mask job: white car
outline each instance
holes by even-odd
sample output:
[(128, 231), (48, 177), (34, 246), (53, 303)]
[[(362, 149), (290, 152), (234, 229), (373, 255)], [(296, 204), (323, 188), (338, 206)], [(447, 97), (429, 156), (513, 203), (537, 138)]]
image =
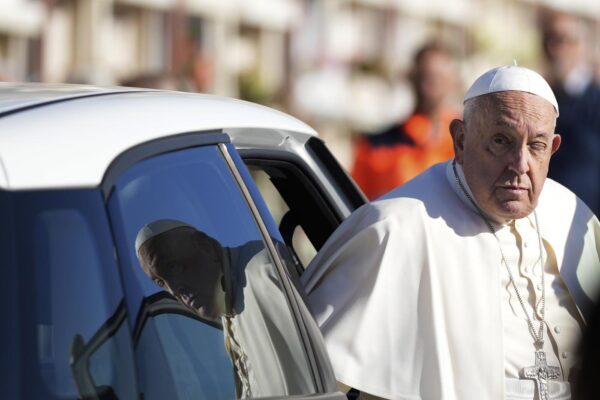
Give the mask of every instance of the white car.
[[(224, 247), (234, 248), (257, 242), (267, 261), (260, 266), (262, 275), (246, 270), (242, 261), (231, 261), (230, 270), (241, 270), (246, 281), (244, 291), (252, 289), (266, 301), (247, 304), (243, 312), (264, 324), (245, 331), (238, 344), (248, 357), (246, 368), (254, 397), (345, 399), (337, 388), (318, 328), (309, 313), (297, 281), (304, 268), (298, 236), (306, 235), (314, 253), (342, 221), (366, 200), (311, 128), (288, 115), (265, 107), (241, 101), (206, 95), (124, 88), (101, 88), (86, 86), (1, 83), (0, 88), (0, 262), (4, 285), (0, 298), (5, 324), (0, 332), (1, 360), (0, 392), (9, 399), (231, 399), (241, 395), (229, 347), (224, 345), (223, 326), (196, 316), (146, 276), (138, 263), (134, 242), (139, 228), (158, 219), (182, 220), (213, 237)], [(253, 357), (252, 346), (258, 346), (266, 357)], [(260, 288), (267, 284), (277, 289), (265, 293)], [(254, 179), (264, 180), (259, 188)]]

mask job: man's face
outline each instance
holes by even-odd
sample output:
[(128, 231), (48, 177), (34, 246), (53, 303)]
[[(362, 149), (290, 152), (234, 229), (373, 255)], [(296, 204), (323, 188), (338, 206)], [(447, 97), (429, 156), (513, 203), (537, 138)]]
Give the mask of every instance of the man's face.
[(578, 22), (571, 16), (565, 14), (563, 15), (556, 15), (548, 19), (543, 29), (542, 37), (544, 54), (549, 62), (549, 66), (556, 77), (563, 80), (573, 67), (579, 63), (582, 51), (581, 44), (580, 33), (577, 26)]
[(225, 314), (225, 293), (222, 286), (222, 256), (215, 247), (208, 241), (199, 240), (188, 232), (174, 230), (165, 234), (160, 235), (144, 244), (140, 250), (149, 255), (141, 258), (140, 263), (146, 274), (158, 285), (171, 294), (180, 302), (192, 310), (201, 317), (210, 320), (216, 320)]
[(457, 162), (462, 165), (467, 183), (480, 207), (489, 215), (499, 221), (522, 218), (530, 214), (535, 208), (547, 175), (550, 158), (560, 145), (560, 136), (554, 134), (556, 113), (552, 105), (541, 97), (528, 93), (516, 91), (508, 91), (487, 95), (471, 100), (479, 102), (466, 122), (456, 120), (452, 123), (451, 130), (454, 141)]
[(429, 106), (436, 106), (445, 101), (449, 94), (453, 91), (455, 80), (453, 62), (445, 53), (438, 51), (429, 51), (423, 55), (421, 59), (415, 68), (412, 78), (417, 95), (421, 100)]

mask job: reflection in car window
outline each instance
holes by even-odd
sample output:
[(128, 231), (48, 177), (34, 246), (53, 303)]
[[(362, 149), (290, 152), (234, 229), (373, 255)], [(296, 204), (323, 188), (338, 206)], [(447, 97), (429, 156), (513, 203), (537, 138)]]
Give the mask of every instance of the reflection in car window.
[[(146, 394), (145, 399), (231, 399), (235, 397), (235, 388), (231, 365), (224, 348), (222, 332), (218, 329), (179, 314), (165, 313), (156, 316), (141, 332), (137, 347), (145, 351), (138, 351), (138, 361), (141, 366), (148, 366), (140, 377), (140, 385)], [(208, 355), (204, 347), (212, 342), (213, 346)], [(170, 337), (177, 340), (163, 340)], [(203, 342), (205, 346), (198, 346)]]
[[(113, 395), (119, 398), (131, 398), (136, 392), (132, 347), (124, 309), (120, 307), (122, 296), (110, 233), (101, 194), (94, 190), (73, 190), (69, 191), (31, 192), (4, 194), (0, 193), (0, 197), (11, 198), (14, 220), (3, 219), (2, 230), (9, 229), (16, 242), (17, 264), (2, 264), (3, 268), (16, 268), (20, 277), (13, 281), (22, 283), (21, 290), (28, 295), (19, 301), (20, 315), (2, 314), (10, 321), (10, 325), (23, 327), (23, 332), (35, 332), (35, 336), (24, 333), (17, 343), (22, 349), (9, 351), (23, 356), (16, 368), (21, 365), (26, 373), (24, 381), (36, 390), (37, 396), (23, 394), (15, 398), (51, 398), (70, 399), (94, 394)], [(33, 354), (37, 365), (31, 365), (28, 357)], [(19, 384), (17, 379), (10, 384)]]
[[(201, 147), (162, 155), (140, 162), (129, 169), (118, 179), (109, 203), (119, 245), (118, 250), (121, 259), (125, 262), (124, 275), (126, 294), (132, 315), (140, 315), (140, 306), (157, 292), (165, 290), (171, 293), (196, 320), (190, 318), (181, 323), (185, 311), (178, 311), (174, 318), (144, 317), (143, 328), (136, 346), (141, 390), (145, 398), (188, 398), (186, 390), (179, 386), (195, 378), (193, 398), (203, 398), (201, 393), (209, 393), (216, 378), (203, 382), (191, 371), (202, 371), (205, 365), (228, 365), (227, 375), (218, 377), (221, 382), (229, 382), (230, 387), (205, 398), (230, 398), (233, 392), (240, 397), (260, 397), (315, 393), (316, 389), (308, 362), (281, 282), (248, 207), (217, 147)], [(165, 265), (167, 270), (175, 274), (195, 267), (190, 276), (200, 282), (204, 276), (212, 291), (220, 288), (227, 295), (225, 311), (211, 311), (200, 307), (189, 291), (176, 289), (185, 285), (180, 282), (171, 286), (165, 280), (165, 273), (146, 276), (137, 258), (136, 239), (140, 230), (159, 220), (179, 221), (214, 241), (213, 253), (207, 254), (207, 246), (190, 247), (188, 251), (176, 251)], [(168, 381), (155, 396), (151, 378), (156, 372), (156, 368), (168, 369), (161, 376)], [(216, 275), (205, 259), (219, 255), (219, 263), (213, 263), (218, 270)], [(215, 326), (221, 331), (215, 336)]]

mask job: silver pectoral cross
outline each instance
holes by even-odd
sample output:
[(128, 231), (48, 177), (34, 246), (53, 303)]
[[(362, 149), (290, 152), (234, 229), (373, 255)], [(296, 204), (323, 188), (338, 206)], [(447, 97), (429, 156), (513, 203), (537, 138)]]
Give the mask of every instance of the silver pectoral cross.
[(550, 400), (548, 388), (548, 380), (553, 380), (558, 379), (561, 375), (560, 367), (554, 366), (548, 366), (545, 352), (542, 350), (535, 350), (535, 364), (536, 365), (524, 368), (521, 372), (522, 378), (531, 379), (535, 381), (537, 386), (538, 396), (539, 400)]

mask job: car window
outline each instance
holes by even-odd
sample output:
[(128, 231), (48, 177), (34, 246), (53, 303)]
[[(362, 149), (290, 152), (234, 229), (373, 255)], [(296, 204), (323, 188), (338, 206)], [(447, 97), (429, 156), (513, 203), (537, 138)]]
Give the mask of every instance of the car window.
[[(285, 290), (248, 205), (218, 147), (204, 146), (159, 155), (133, 165), (118, 178), (108, 202), (121, 263), (129, 312), (138, 317), (131, 327), (134, 332), (136, 357), (141, 393), (145, 399), (162, 398), (201, 398), (264, 397), (315, 393), (316, 389), (312, 373)], [(135, 240), (142, 231), (165, 221), (183, 222), (195, 236), (205, 238), (220, 262), (205, 262), (200, 253), (190, 253), (187, 265), (169, 264), (171, 279), (183, 270), (190, 274), (179, 286), (191, 286), (192, 294), (178, 298), (181, 304), (171, 301), (164, 291), (175, 292), (176, 288), (157, 279), (153, 282), (141, 267)], [(222, 290), (227, 312), (203, 314), (208, 305), (198, 306), (202, 284)], [(172, 254), (157, 244), (158, 251), (174, 257), (183, 257), (181, 251)]]
[[(287, 270), (291, 285), (290, 290), (296, 303), (308, 340), (307, 347), (311, 349), (311, 354), (314, 358), (314, 364), (319, 370), (323, 392), (334, 392), (338, 390), (320, 331), (307, 306), (308, 302), (303, 292), (298, 277), (303, 273), (303, 267), (295, 254), (294, 248), (290, 245), (293, 241), (289, 236), (289, 227), (282, 227), (282, 222), (277, 226), (270, 213), (279, 221), (285, 220), (285, 215), (281, 217), (281, 209), (286, 213), (285, 207), (301, 210), (305, 217), (299, 221), (308, 222), (312, 233), (320, 226), (320, 231), (310, 241), (310, 245), (314, 247), (314, 243), (324, 239), (339, 223), (335, 215), (341, 217), (348, 214), (339, 208), (340, 203), (334, 204), (325, 200), (317, 187), (323, 188), (324, 182), (315, 182), (319, 179), (302, 160), (288, 152), (275, 152), (258, 150), (245, 151), (243, 160), (233, 148), (230, 153), (232, 160), (238, 168), (241, 177), (247, 184), (250, 192), (255, 200), (255, 206), (264, 219), (271, 222), (265, 226)], [(351, 199), (361, 200), (362, 195), (358, 192), (353, 195), (344, 196), (345, 189), (335, 193), (336, 196), (342, 196), (350, 204)], [(271, 180), (274, 187), (268, 188), (261, 186), (260, 190), (254, 182), (260, 183), (265, 179)], [(337, 166), (337, 171), (342, 174), (342, 178), (349, 180), (335, 159), (331, 156), (330, 160)], [(280, 207), (280, 211), (273, 208), (273, 202)], [(297, 225), (295, 231), (301, 231), (303, 226)], [(278, 183), (284, 183), (279, 186), (274, 182), (279, 179)], [(244, 165), (252, 169), (252, 174)], [(354, 187), (346, 187), (351, 192)], [(266, 199), (261, 196), (261, 192), (265, 195)]]
[(259, 155), (244, 159), (255, 179), (258, 187), (270, 211), (278, 223), (279, 230), (283, 239), (290, 250), (302, 264), (302, 269), (307, 265), (331, 234), (341, 222), (341, 217), (337, 215), (335, 207), (323, 192), (320, 186), (306, 170), (304, 164), (301, 159), (293, 160), (283, 158), (277, 159), (271, 154), (267, 154), (264, 158)]
[(296, 218), (295, 213), (290, 208), (275, 185), (273, 183), (269, 175), (259, 166), (248, 165), (252, 178), (256, 183), (274, 220), (279, 228), (281, 234), (289, 248), (296, 263), (300, 265), (302, 270), (307, 266), (315, 255), (317, 251), (309, 239), (300, 223)]
[[(10, 320), (12, 327), (26, 327), (19, 339), (7, 341), (12, 348), (1, 353), (15, 353), (24, 355), (17, 365), (16, 371), (25, 374), (21, 377), (30, 387), (24, 387), (24, 391), (34, 391), (38, 397), (67, 399), (99, 395), (126, 398), (135, 396), (136, 386), (131, 339), (122, 302), (123, 298), (109, 229), (101, 194), (96, 190), (65, 190), (44, 192), (0, 193), (3, 199), (0, 213), (10, 212), (12, 218), (2, 218), (2, 229), (15, 239), (15, 243), (2, 241), (0, 253), (17, 253), (11, 260), (2, 259), (3, 270), (16, 269), (14, 282), (19, 282), (20, 289), (16, 299), (2, 298), (0, 303), (19, 304), (3, 315)], [(23, 398), (35, 397), (20, 393)], [(12, 384), (19, 384), (18, 376)], [(33, 336), (25, 332), (36, 332)]]

